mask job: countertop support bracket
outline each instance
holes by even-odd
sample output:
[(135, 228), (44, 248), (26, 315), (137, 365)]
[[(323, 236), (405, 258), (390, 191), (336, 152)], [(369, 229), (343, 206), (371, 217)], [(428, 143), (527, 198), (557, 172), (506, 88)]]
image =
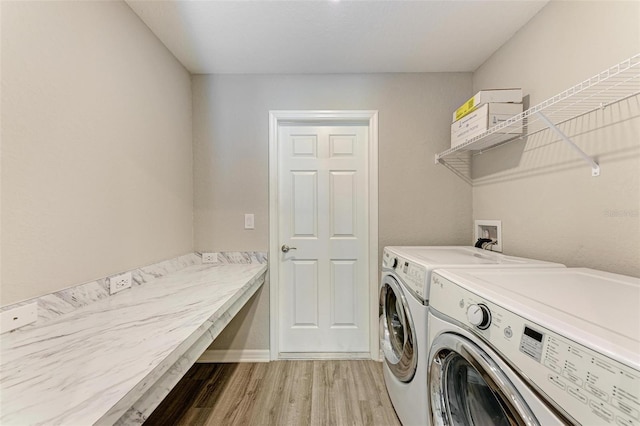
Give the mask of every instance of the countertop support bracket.
[(587, 164), (591, 166), (592, 172), (592, 176), (595, 177), (600, 175), (600, 167), (594, 159), (586, 154), (583, 150), (579, 147), (567, 136), (550, 120), (541, 112), (536, 113), (539, 117), (545, 124), (583, 159)]

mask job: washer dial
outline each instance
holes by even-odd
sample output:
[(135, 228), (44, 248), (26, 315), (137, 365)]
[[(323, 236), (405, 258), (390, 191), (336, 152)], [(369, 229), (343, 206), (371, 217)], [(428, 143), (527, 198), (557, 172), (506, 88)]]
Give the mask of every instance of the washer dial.
[(480, 303), (470, 305), (467, 310), (467, 318), (470, 323), (476, 327), (482, 330), (486, 329), (490, 326), (491, 322), (491, 313), (489, 309), (486, 305)]

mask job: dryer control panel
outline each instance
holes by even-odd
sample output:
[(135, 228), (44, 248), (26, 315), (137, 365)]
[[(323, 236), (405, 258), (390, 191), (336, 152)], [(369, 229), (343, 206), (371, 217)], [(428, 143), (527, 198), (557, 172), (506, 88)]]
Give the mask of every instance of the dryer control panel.
[[(640, 371), (635, 369), (538, 324), (533, 318), (525, 318), (491, 301), (481, 297), (434, 273), (430, 293), (431, 308), (463, 324), (491, 346), (526, 377), (552, 401), (582, 425), (596, 425), (640, 426)], [(478, 306), (484, 307), (491, 319), (490, 324), (483, 330), (472, 322)]]
[(427, 275), (426, 270), (423, 266), (410, 261), (402, 257), (385, 250), (383, 254), (383, 261), (382, 263), (383, 269), (392, 270), (394, 274), (400, 279), (413, 295), (421, 301), (424, 302), (426, 293), (428, 288), (426, 284)]

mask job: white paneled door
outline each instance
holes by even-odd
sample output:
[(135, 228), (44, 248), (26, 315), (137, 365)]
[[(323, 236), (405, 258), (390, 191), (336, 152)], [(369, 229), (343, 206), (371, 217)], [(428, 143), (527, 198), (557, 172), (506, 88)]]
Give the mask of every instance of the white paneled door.
[(279, 247), (279, 352), (284, 353), (369, 353), (368, 214), (368, 127), (361, 125), (281, 125), (278, 129), (278, 149)]

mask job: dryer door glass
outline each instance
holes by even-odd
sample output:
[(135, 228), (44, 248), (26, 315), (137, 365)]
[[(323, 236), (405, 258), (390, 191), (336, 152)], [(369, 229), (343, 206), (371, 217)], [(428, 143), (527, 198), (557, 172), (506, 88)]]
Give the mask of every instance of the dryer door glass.
[(396, 280), (389, 276), (384, 279), (380, 294), (380, 343), (385, 356), (385, 361), (394, 375), (403, 382), (408, 382), (414, 377), (417, 364), (417, 357), (415, 329), (407, 302)]
[(457, 334), (445, 333), (438, 336), (432, 344), (430, 357), (431, 361), (429, 371), (430, 411), (433, 425), (473, 426), (482, 425), (508, 426), (517, 425), (535, 425), (539, 424), (528, 406), (509, 379), (493, 360), (491, 356), (498, 356), (489, 350), (485, 351), (473, 342)]
[(489, 386), (478, 371), (461, 356), (453, 355), (446, 368), (446, 393), (448, 397), (450, 415), (455, 424), (466, 425), (483, 425), (506, 426), (510, 425), (508, 418)]
[(389, 333), (390, 344), (396, 357), (400, 358), (401, 356), (406, 339), (405, 328), (406, 321), (405, 310), (394, 291), (388, 291), (385, 303), (385, 307), (387, 326)]

